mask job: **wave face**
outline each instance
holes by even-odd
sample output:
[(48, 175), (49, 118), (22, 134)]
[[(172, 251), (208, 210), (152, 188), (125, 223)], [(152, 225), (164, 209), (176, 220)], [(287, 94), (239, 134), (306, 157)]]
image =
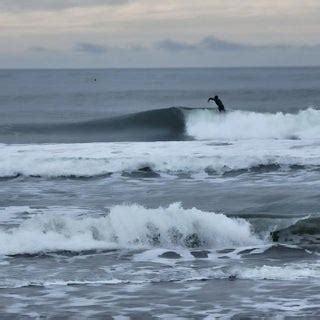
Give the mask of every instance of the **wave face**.
[(224, 114), (220, 114), (211, 110), (191, 110), (186, 112), (186, 133), (196, 139), (236, 140), (247, 139), (311, 139), (320, 137), (320, 110), (310, 108), (294, 114), (284, 113), (280, 112), (276, 113), (263, 113), (243, 111), (231, 111)]
[(4, 127), (0, 127), (0, 142), (9, 143), (50, 143), (93, 142), (124, 141), (156, 141), (185, 140), (185, 120), (182, 108), (171, 107), (171, 108), (153, 110), (104, 119), (100, 119), (73, 123), (68, 123), (28, 124), (16, 124)]
[(152, 110), (112, 118), (73, 123), (47, 124), (17, 124), (0, 128), (0, 142), (9, 143), (52, 143), (128, 141), (144, 141), (201, 140), (205, 139), (224, 140), (259, 139), (310, 139), (320, 137), (320, 110), (309, 108), (296, 114), (282, 113), (263, 113), (244, 111), (231, 111), (221, 114), (215, 109), (176, 107)]
[(96, 120), (74, 124), (71, 125), (72, 130), (89, 133), (107, 133), (115, 138), (118, 136), (120, 140), (126, 139), (130, 141), (139, 140), (147, 141), (162, 140), (181, 140), (184, 134), (185, 124), (184, 115), (181, 108), (172, 107), (170, 108), (153, 110), (116, 117), (109, 119)]
[(117, 247), (126, 248), (146, 246), (168, 248), (173, 247), (196, 248), (200, 247), (215, 248), (230, 246), (235, 247), (240, 246), (261, 244), (263, 242), (252, 234), (250, 224), (243, 219), (229, 218), (225, 215), (202, 211), (197, 209), (185, 209), (177, 202), (165, 208), (147, 209), (139, 205), (119, 205), (111, 208), (109, 214), (103, 217), (94, 218), (86, 217), (67, 217), (61, 214), (39, 214), (22, 223), (17, 227), (0, 231), (0, 251), (2, 255), (49, 252), (56, 252), (65, 250), (76, 251), (81, 251), (93, 249), (108, 249)]

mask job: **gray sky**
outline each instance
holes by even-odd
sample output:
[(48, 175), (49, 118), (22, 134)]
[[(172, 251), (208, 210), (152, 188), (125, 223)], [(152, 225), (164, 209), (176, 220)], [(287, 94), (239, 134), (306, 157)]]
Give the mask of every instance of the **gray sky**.
[(99, 67), (134, 67), (229, 66), (320, 65), (320, 42), (319, 38), (320, 0), (220, 0), (138, 0), (0, 0), (0, 67), (14, 68)]

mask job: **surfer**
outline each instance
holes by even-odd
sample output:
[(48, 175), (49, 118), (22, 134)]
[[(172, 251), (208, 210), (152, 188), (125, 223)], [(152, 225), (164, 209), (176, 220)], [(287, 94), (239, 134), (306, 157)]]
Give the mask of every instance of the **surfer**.
[(208, 102), (213, 101), (215, 102), (218, 107), (219, 112), (225, 112), (225, 108), (222, 102), (217, 95), (213, 98), (211, 96), (208, 100)]

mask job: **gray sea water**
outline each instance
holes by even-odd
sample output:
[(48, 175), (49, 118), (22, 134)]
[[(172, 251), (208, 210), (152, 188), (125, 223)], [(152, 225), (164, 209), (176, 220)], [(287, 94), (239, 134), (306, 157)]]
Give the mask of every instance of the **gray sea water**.
[[(320, 278), (319, 248), (320, 232), (320, 68), (231, 68), (227, 69), (117, 69), (95, 70), (0, 70), (0, 313), (2, 318), (114, 318), (118, 319), (181, 318), (211, 319), (304, 318), (314, 319), (320, 316), (319, 282)], [(224, 101), (227, 112), (221, 115), (207, 98), (216, 94)]]

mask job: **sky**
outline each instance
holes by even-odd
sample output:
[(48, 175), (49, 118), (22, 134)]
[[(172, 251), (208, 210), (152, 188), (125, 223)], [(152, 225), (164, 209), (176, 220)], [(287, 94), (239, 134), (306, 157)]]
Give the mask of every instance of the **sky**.
[(320, 40), (319, 36), (320, 0), (150, 0), (0, 0), (0, 68), (89, 68), (130, 67), (216, 67), (249, 66), (309, 66), (320, 65)]

